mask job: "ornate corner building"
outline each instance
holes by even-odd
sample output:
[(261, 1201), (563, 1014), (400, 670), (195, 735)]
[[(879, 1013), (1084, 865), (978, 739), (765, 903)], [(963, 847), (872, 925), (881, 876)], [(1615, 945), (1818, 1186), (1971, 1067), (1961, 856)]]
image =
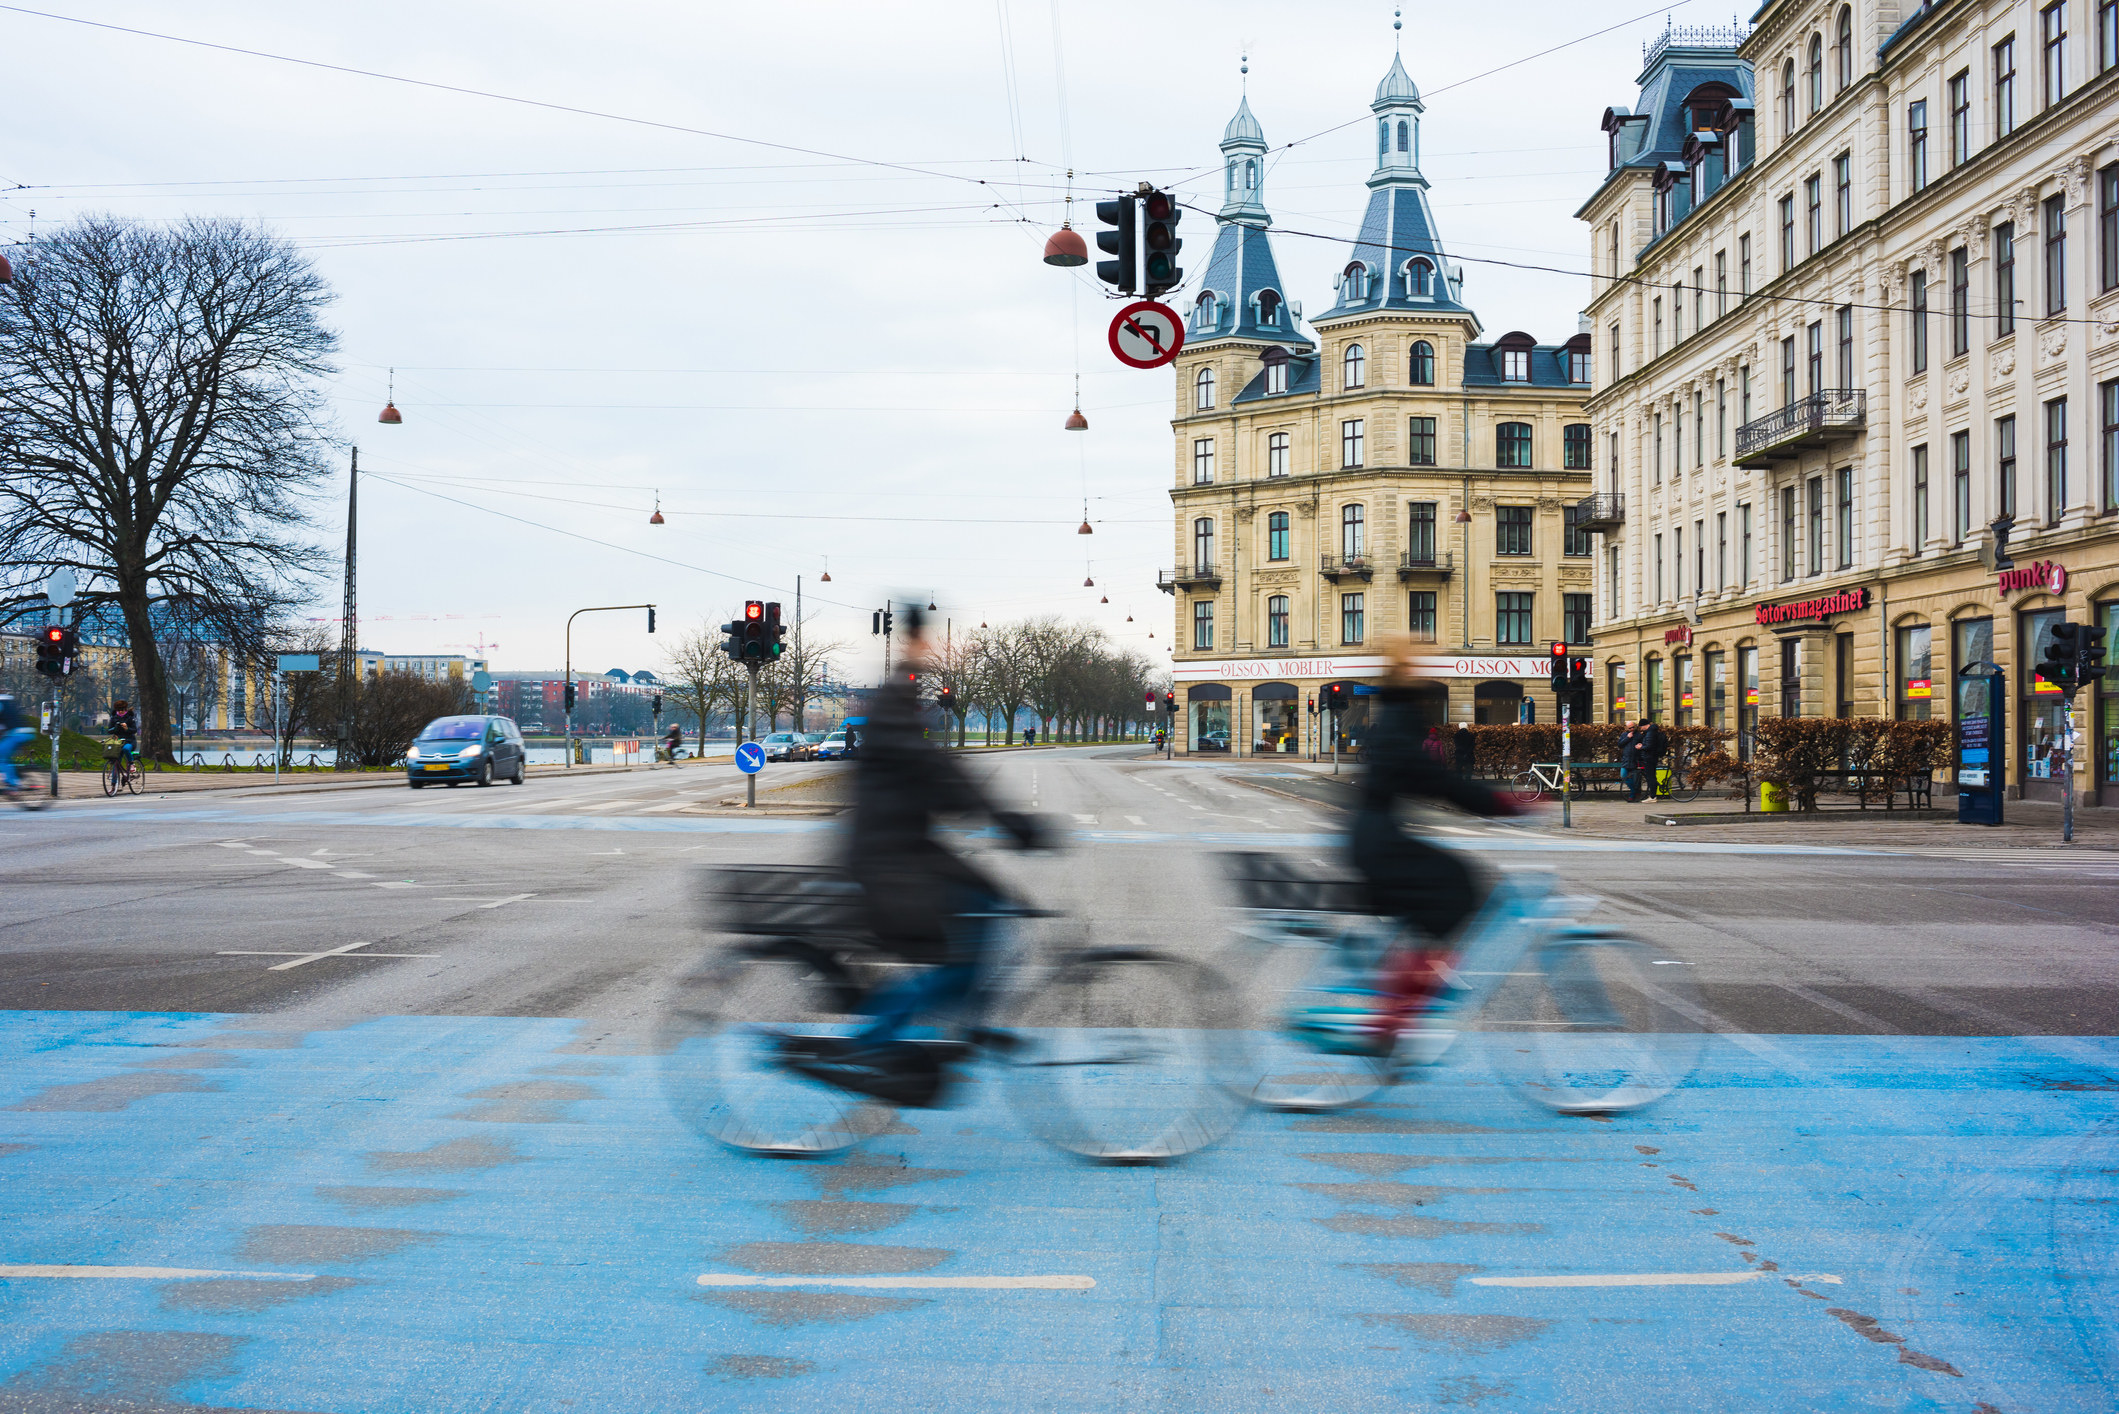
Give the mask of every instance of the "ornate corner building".
[[(2054, 763), (2065, 703), (2033, 674), (2055, 622), (2095, 620), (2119, 634), (2119, 5), (2112, 0), (1945, 0), (1919, 7), (1888, 0), (1768, 0), (1750, 31), (1671, 30), (1647, 50), (1636, 106), (1605, 111), (1609, 174), (1577, 214), (1591, 229), (1599, 487), (1579, 521), (1596, 532), (1598, 700), (1602, 712), (1732, 728), (1747, 755), (1758, 716), (1954, 717), (1974, 701), (1965, 668), (1992, 663), (2008, 683), (1999, 751), (1959, 769), (2002, 771), (2010, 795), (2058, 799)], [(2119, 674), (2083, 693), (2085, 803), (2119, 804)], [(1989, 567), (1998, 521), (2016, 570)]]
[[(1438, 233), (1420, 164), (1422, 99), (1395, 57), (1373, 100), (1376, 161), (1360, 232), (1338, 276), (1330, 308), (1307, 321), (1277, 271), (1263, 186), (1268, 144), (1245, 99), (1223, 134), (1224, 199), (1203, 284), (1187, 312), (1187, 340), (1177, 364), (1174, 567), (1159, 582), (1175, 599), (1174, 681), (1184, 704), (1183, 750), (1267, 754), (1329, 752), (1334, 744), (1308, 706), (1331, 681), (1370, 685), (1381, 678), (1384, 641), (1400, 634), (1415, 640), (1432, 722), (1554, 720), (1547, 668), (1550, 641), (1588, 642), (1592, 596), (1591, 539), (1577, 522), (1592, 473), (1589, 334), (1551, 345), (1514, 332), (1488, 344)], [(1357, 750), (1368, 721), (1364, 694), (1339, 721), (1339, 750)]]

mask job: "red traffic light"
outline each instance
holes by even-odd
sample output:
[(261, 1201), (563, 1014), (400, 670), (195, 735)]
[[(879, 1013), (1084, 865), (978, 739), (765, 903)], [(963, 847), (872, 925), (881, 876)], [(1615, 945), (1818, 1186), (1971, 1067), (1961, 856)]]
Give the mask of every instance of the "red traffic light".
[(1553, 659), (1560, 660), (1568, 658), (1568, 645), (1563, 641), (1552, 641), (1550, 647), (1550, 654)]
[(762, 601), (746, 601), (744, 612), (744, 616), (747, 621), (761, 620), (764, 616), (764, 605)]
[(54, 645), (62, 644), (65, 639), (65, 629), (60, 626), (49, 626), (43, 632), (45, 641)]

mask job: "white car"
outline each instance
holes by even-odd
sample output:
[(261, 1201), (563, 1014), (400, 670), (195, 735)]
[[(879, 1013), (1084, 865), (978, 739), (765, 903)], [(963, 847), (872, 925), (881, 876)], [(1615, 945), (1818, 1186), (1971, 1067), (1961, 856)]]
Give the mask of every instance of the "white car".
[(815, 748), (815, 760), (831, 760), (844, 759), (848, 753), (848, 739), (844, 728), (834, 730), (824, 736)]

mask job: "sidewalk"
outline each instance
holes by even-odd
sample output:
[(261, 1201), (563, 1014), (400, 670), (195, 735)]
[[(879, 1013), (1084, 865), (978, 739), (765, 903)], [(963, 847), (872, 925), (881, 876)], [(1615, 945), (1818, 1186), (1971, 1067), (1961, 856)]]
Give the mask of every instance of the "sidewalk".
[[(384, 789), (406, 789), (406, 777), (402, 770), (370, 771), (342, 774), (327, 770), (284, 771), (276, 785), (271, 772), (237, 771), (206, 770), (148, 770), (144, 775), (140, 798), (217, 791), (278, 795)], [(530, 780), (553, 779), (674, 769), (666, 765), (576, 765), (571, 770), (559, 764), (533, 764), (526, 769)], [(62, 770), (59, 774), (60, 799), (102, 798), (103, 790), (100, 772)], [(673, 768), (681, 770), (700, 765), (729, 764), (731, 756), (685, 759)]]

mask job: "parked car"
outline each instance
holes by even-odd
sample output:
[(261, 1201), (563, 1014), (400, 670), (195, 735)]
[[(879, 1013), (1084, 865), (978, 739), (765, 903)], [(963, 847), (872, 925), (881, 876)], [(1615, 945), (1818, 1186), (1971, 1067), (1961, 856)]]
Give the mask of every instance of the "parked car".
[(767, 762), (801, 760), (800, 753), (804, 745), (798, 734), (791, 732), (775, 732), (761, 739)]
[(1202, 752), (1226, 752), (1230, 750), (1231, 740), (1229, 732), (1221, 728), (1204, 732), (1199, 735), (1197, 749)]
[(525, 782), (526, 751), (520, 731), (512, 720), (497, 716), (472, 715), (440, 717), (427, 725), (407, 750), (405, 759), (409, 786), (415, 790), (431, 783), (459, 784), (469, 780), (485, 787), (500, 779), (519, 786)]
[(847, 758), (850, 751), (849, 739), (846, 730), (842, 727), (825, 734), (816, 746), (814, 760), (838, 760)]

